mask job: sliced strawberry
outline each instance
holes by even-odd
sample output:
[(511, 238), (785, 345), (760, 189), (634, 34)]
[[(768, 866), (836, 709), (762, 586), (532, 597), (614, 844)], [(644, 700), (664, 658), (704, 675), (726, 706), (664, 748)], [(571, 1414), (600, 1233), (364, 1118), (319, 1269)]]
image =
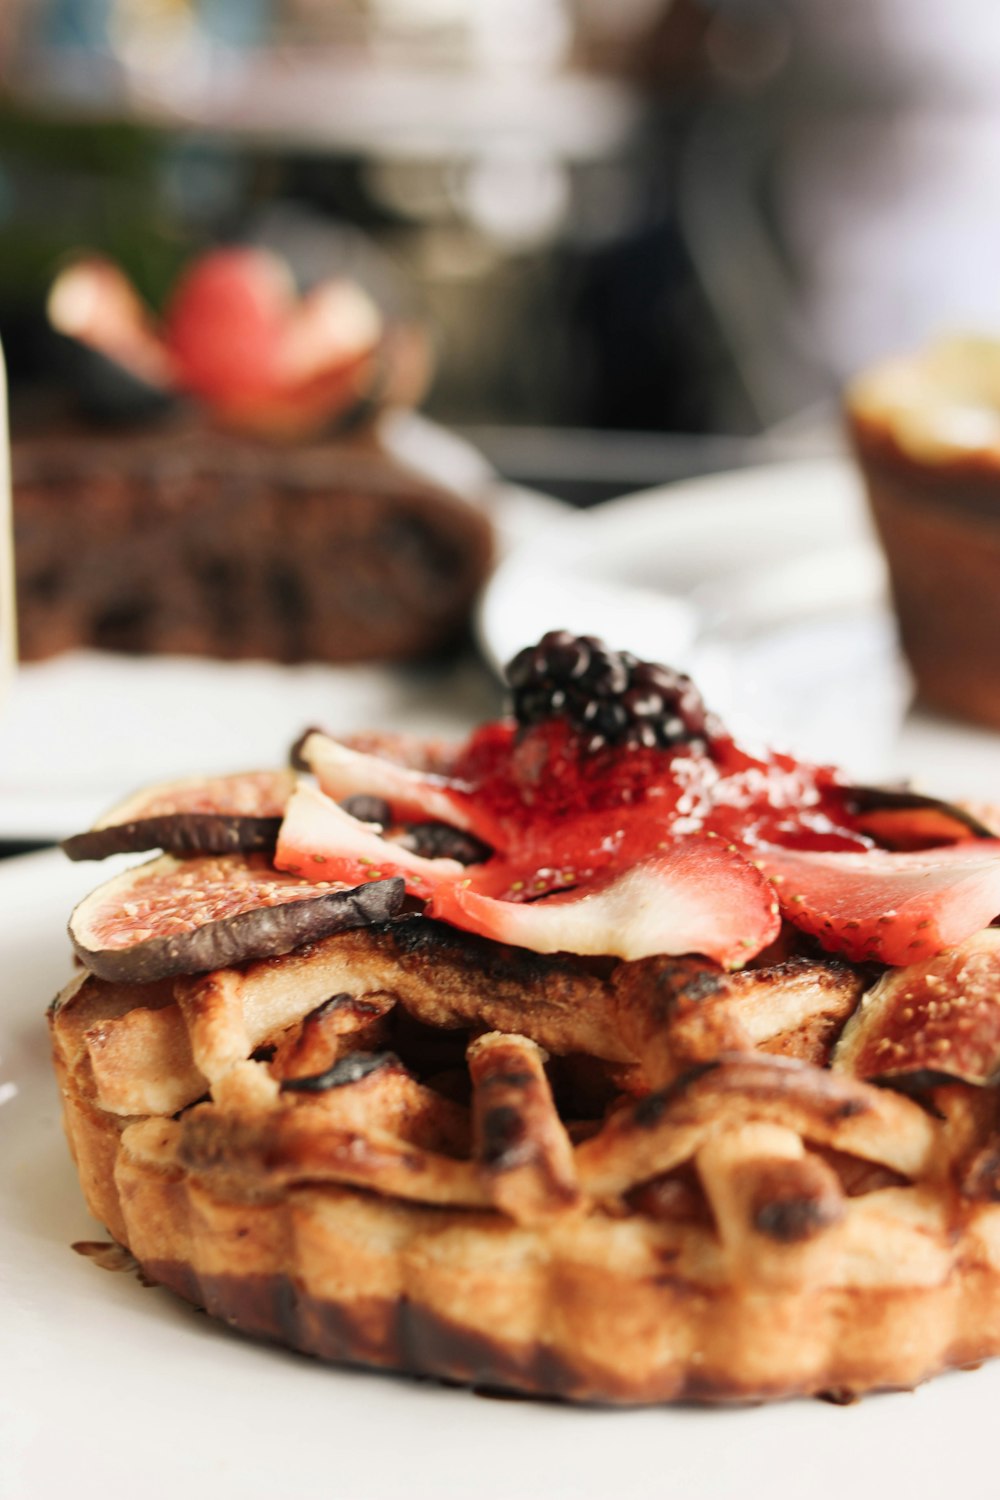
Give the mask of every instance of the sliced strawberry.
[(426, 859), (382, 838), (368, 825), (351, 816), (320, 791), (307, 784), (300, 784), (290, 799), (279, 834), (275, 863), (278, 869), (320, 882), (341, 881), (356, 884), (402, 875), (409, 893), (424, 900), (442, 885), (465, 875), (465, 867), (454, 859)]
[(180, 385), (207, 402), (228, 424), (290, 437), (317, 427), (337, 412), (355, 405), (373, 386), (383, 326), (379, 310), (359, 285), (343, 279), (326, 281), (299, 300), (288, 268), (278, 257), (259, 249), (228, 249), (211, 252), (194, 263), (177, 288), (166, 316), (166, 335)]
[(907, 965), (952, 946), (990, 924), (1000, 911), (1000, 840), (977, 840), (929, 851), (898, 853), (874, 850), (863, 853), (796, 851), (769, 846), (755, 854), (759, 867), (774, 882), (783, 914), (799, 928), (816, 936), (824, 947), (858, 962), (872, 960), (892, 965)]
[(347, 735), (337, 742), (362, 754), (375, 756), (394, 765), (447, 778), (453, 778), (456, 761), (463, 747), (455, 742), (390, 731), (370, 731)]
[(238, 415), (244, 424), (273, 435), (293, 437), (305, 433), (354, 408), (369, 395), (381, 378), (380, 355), (383, 327), (380, 311), (359, 285), (341, 278), (319, 284), (292, 308), (284, 326), (279, 352), (276, 388), (256, 403), (243, 403), (238, 413), (230, 409), (230, 417)]
[(282, 349), (295, 303), (294, 285), (287, 267), (275, 256), (260, 249), (236, 248), (214, 251), (197, 260), (178, 284), (165, 317), (166, 338), (183, 388), (213, 404), (256, 403), (278, 391), (282, 381)]
[(752, 958), (775, 937), (780, 925), (777, 906), (767, 883), (742, 854), (719, 840), (695, 837), (680, 839), (615, 875), (577, 891), (551, 896), (529, 903), (499, 900), (476, 892), (470, 877), (435, 890), (427, 914), (489, 937), (538, 952), (570, 952), (593, 955), (611, 955), (630, 960), (657, 954), (701, 953), (728, 967), (737, 967)]
[(863, 1000), (845, 1028), (833, 1058), (833, 1067), (862, 1078), (886, 1078), (917, 1073), (943, 1073), (983, 1087), (994, 1082), (1000, 1069), (1000, 929), (989, 928), (926, 961), (887, 971)]
[(259, 396), (221, 399), (214, 403), (216, 413), (230, 426), (281, 440), (303, 437), (333, 422), (335, 418), (357, 408), (374, 387), (377, 377), (374, 357), (366, 356), (350, 365), (329, 371), (305, 384), (268, 390)]
[(382, 317), (375, 303), (357, 283), (337, 277), (319, 284), (298, 302), (287, 323), (281, 354), (281, 382), (287, 388), (308, 389), (336, 372), (347, 370), (366, 358), (379, 343), (383, 330)]
[(87, 256), (70, 263), (55, 278), (48, 295), (47, 312), (52, 326), (60, 333), (97, 351), (149, 385), (165, 390), (170, 387), (173, 377), (171, 358), (159, 335), (150, 312), (122, 271), (110, 261), (98, 256)]
[(469, 794), (444, 777), (409, 769), (393, 761), (352, 749), (318, 731), (308, 735), (298, 748), (298, 759), (315, 773), (323, 791), (338, 801), (361, 793), (386, 799), (398, 821), (434, 820), (450, 824), (494, 845), (500, 841), (500, 830), (488, 809), (475, 803)]

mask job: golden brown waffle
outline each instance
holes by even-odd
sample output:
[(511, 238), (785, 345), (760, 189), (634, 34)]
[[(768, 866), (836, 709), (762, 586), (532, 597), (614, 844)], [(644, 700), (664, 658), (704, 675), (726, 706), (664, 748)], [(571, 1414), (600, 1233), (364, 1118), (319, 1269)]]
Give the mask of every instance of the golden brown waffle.
[(655, 959), (634, 963), (539, 957), (414, 917), (338, 935), (279, 959), (147, 986), (114, 985), (80, 972), (52, 1008), (51, 1025), (68, 1133), (90, 1209), (155, 1279), (233, 1325), (319, 1357), (576, 1400), (631, 1402), (740, 1399), (911, 1386), (938, 1371), (1000, 1352), (1000, 1154), (994, 1090), (940, 1081), (917, 1100), (830, 1069), (830, 1049), (871, 978), (843, 962), (797, 956), (731, 975), (702, 960)]

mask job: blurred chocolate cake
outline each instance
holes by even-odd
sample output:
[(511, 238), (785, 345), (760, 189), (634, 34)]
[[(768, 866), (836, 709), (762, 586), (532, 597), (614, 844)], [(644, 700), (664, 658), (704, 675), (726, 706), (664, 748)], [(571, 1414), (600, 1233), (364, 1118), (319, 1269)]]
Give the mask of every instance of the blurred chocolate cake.
[(300, 300), (282, 283), (283, 269), (260, 251), (220, 251), (202, 259), (179, 288), (160, 331), (117, 269), (104, 262), (84, 261), (64, 272), (50, 298), (51, 321), (84, 355), (90, 397), (99, 410), (25, 425), (14, 440), (15, 544), (21, 657), (28, 661), (80, 646), (132, 653), (182, 653), (233, 659), (342, 662), (417, 659), (443, 649), (460, 637), (491, 560), (491, 527), (477, 499), (429, 473), (393, 413), (410, 401), (423, 380), (421, 342), (382, 327), (377, 311), (356, 287), (332, 282)]

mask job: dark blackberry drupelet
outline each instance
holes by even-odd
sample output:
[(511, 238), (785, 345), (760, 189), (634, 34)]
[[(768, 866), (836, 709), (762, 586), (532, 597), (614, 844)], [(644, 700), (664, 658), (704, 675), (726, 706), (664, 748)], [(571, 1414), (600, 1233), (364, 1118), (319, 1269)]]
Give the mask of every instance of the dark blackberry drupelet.
[(507, 666), (506, 675), (512, 694), (514, 716), (524, 728), (561, 716), (584, 736), (587, 751), (595, 751), (606, 745), (667, 749), (684, 743), (703, 742), (707, 734), (705, 704), (688, 676), (658, 664), (639, 661), (631, 653), (610, 651), (596, 636), (574, 636), (565, 630), (548, 632), (537, 645), (523, 649)]
[(407, 825), (406, 830), (395, 839), (399, 844), (425, 858), (451, 858), (465, 865), (481, 863), (488, 859), (493, 851), (489, 846), (469, 833), (438, 821), (426, 821)]

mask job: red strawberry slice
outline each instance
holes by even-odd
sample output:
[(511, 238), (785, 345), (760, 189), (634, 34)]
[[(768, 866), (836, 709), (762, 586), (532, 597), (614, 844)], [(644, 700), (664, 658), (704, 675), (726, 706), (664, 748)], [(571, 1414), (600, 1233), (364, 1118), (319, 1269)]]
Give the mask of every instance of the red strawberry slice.
[(378, 309), (361, 287), (342, 278), (323, 283), (299, 300), (288, 268), (278, 257), (260, 249), (226, 249), (210, 253), (194, 263), (178, 286), (166, 316), (166, 336), (180, 386), (204, 400), (229, 424), (288, 436), (309, 430), (336, 412), (353, 406), (371, 386), (384, 324)]
[(155, 326), (152, 316), (122, 271), (110, 261), (98, 256), (87, 256), (70, 263), (56, 277), (49, 292), (47, 310), (50, 322), (57, 331), (96, 350), (151, 386), (168, 389), (173, 379), (171, 360)]
[(769, 847), (757, 853), (756, 862), (775, 885), (783, 915), (801, 929), (816, 936), (825, 948), (861, 962), (871, 960), (898, 966), (914, 963), (952, 946), (989, 925), (1000, 912), (1000, 840), (979, 840), (921, 852), (806, 852)]
[(296, 305), (285, 329), (280, 354), (280, 389), (255, 416), (258, 425), (278, 435), (294, 436), (309, 431), (339, 413), (347, 412), (369, 395), (382, 378), (380, 350), (385, 332), (380, 311), (362, 288), (349, 280), (335, 279), (319, 285)]
[[(451, 779), (462, 746), (451, 741), (389, 731), (369, 731), (345, 736), (337, 742), (364, 755), (372, 755), (395, 766)], [(302, 737), (295, 748), (300, 751), (306, 737)], [(309, 733), (324, 733), (318, 729), (312, 729)]]
[(275, 861), (277, 869), (319, 882), (340, 881), (355, 885), (399, 875), (405, 877), (407, 892), (424, 900), (442, 884), (465, 876), (465, 866), (452, 859), (421, 857), (381, 837), (368, 825), (351, 816), (321, 792), (307, 784), (300, 784), (288, 803), (278, 839)]
[(307, 390), (313, 384), (355, 365), (369, 355), (379, 342), (383, 331), (382, 317), (375, 303), (357, 283), (340, 277), (319, 284), (298, 303), (287, 323), (281, 357), (282, 382), (286, 387)]
[(343, 800), (352, 795), (367, 794), (386, 799), (398, 821), (435, 820), (472, 833), (493, 846), (499, 842), (500, 830), (485, 808), (475, 804), (470, 796), (443, 777), (408, 768), (390, 760), (351, 748), (318, 731), (308, 735), (298, 748), (298, 758), (314, 772), (323, 791), (336, 800)]
[(187, 390), (212, 403), (258, 402), (276, 391), (281, 385), (282, 347), (295, 303), (294, 284), (282, 260), (260, 249), (236, 248), (214, 251), (197, 260), (178, 283), (165, 318), (166, 339), (174, 359), (179, 383)]
[(544, 953), (565, 951), (589, 955), (611, 955), (630, 960), (658, 954), (701, 953), (727, 967), (738, 967), (757, 954), (776, 936), (780, 925), (777, 906), (767, 883), (741, 853), (717, 839), (695, 837), (680, 839), (611, 877), (577, 890), (527, 903), (498, 900), (475, 891), (471, 877), (436, 889), (427, 913), (496, 940)]

